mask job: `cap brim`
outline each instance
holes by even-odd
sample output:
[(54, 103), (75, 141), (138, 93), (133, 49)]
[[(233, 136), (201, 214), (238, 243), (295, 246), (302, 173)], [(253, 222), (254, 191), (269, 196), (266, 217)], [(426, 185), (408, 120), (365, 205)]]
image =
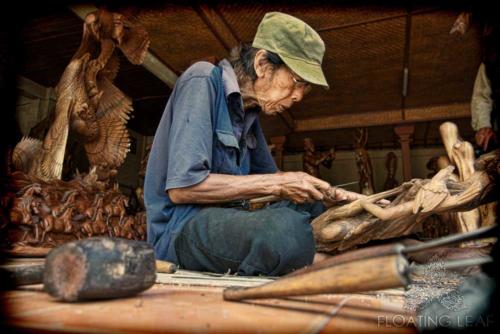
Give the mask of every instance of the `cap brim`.
[(312, 84), (313, 84), (325, 87), (327, 89), (329, 89), (329, 86), (323, 73), (321, 66), (316, 64), (312, 64), (304, 61), (280, 55), (280, 56), (284, 62), (290, 69), (304, 80)]

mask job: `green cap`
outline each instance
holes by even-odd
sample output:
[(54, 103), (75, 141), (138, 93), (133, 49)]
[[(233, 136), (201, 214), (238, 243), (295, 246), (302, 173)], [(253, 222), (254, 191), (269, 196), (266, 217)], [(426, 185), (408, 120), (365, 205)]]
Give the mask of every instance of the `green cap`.
[(278, 12), (269, 12), (264, 17), (258, 27), (252, 46), (258, 48), (273, 52), (279, 55), (280, 57), (289, 68), (307, 82), (325, 87), (329, 87), (321, 67), (323, 57), (325, 50), (325, 45), (319, 34), (303, 21), (295, 17)]

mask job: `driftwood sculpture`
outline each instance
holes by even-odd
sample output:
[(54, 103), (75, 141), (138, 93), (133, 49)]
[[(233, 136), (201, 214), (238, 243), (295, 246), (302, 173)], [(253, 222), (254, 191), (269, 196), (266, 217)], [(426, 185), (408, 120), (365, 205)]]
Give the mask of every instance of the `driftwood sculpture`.
[(359, 174), (359, 182), (360, 192), (366, 195), (370, 195), (374, 193), (373, 170), (371, 160), (365, 147), (367, 142), (368, 137), (368, 133), (366, 128), (357, 128), (355, 134), (354, 151)]
[(129, 149), (129, 139), (126, 123), (132, 110), (131, 100), (127, 97), (112, 83), (118, 72), (119, 62), (114, 48), (119, 48), (132, 64), (139, 64), (143, 61), (149, 45), (148, 33), (140, 26), (133, 24), (120, 14), (100, 10), (87, 15), (84, 25), (82, 42), (62, 76), (55, 90), (57, 98), (55, 110), (55, 120), (42, 142), (31, 138), (23, 138), (13, 152), (13, 165), (15, 169), (47, 181), (53, 179), (61, 179), (63, 161), (69, 131), (73, 131), (83, 144), (91, 167), (95, 167), (101, 179), (106, 179), (115, 175), (118, 167), (122, 164)]
[(303, 167), (303, 171), (315, 177), (320, 178), (319, 165), (321, 164), (328, 168), (331, 168), (332, 161), (335, 159), (335, 153), (334, 148), (327, 152), (316, 152), (314, 144), (311, 138), (305, 138), (304, 141)]
[[(416, 226), (433, 214), (452, 212), (466, 212), (477, 208), (480, 204), (490, 202), (495, 199), (498, 182), (498, 168), (500, 161), (500, 150), (494, 151), (481, 157), (474, 163), (473, 157), (462, 152), (469, 153), (466, 143), (460, 141), (454, 123), (444, 123), (441, 127), (442, 137), (448, 152), (454, 153), (452, 161), (456, 163), (461, 178), (454, 174), (455, 166), (449, 166), (441, 170), (431, 179), (414, 179), (396, 188), (380, 193), (368, 196), (343, 206), (331, 208), (313, 221), (312, 225), (315, 238), (317, 242), (317, 250), (325, 252), (336, 252), (348, 249), (372, 240), (398, 237), (411, 233)], [(477, 229), (477, 220), (468, 221), (466, 216), (462, 223), (464, 228)], [(392, 202), (386, 206), (376, 203), (383, 199), (392, 198), (396, 196)], [(468, 173), (467, 177), (462, 177)]]

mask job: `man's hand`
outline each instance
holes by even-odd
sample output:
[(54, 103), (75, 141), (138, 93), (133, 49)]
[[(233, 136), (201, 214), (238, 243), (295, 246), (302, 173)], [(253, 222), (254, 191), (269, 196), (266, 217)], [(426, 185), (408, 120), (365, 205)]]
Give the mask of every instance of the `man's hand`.
[(348, 191), (344, 189), (336, 187), (330, 187), (330, 188), (327, 193), (328, 195), (326, 199), (327, 201), (331, 202), (346, 201), (351, 202), (360, 199), (367, 197), (365, 195), (354, 192)]
[(475, 136), (476, 142), (478, 146), (482, 147), (483, 151), (486, 151), (488, 147), (490, 139), (493, 139), (496, 143), (496, 137), (494, 132), (492, 128), (490, 127), (483, 127), (477, 131)]
[(344, 201), (350, 202), (365, 197), (364, 195), (348, 191), (341, 188), (333, 187), (328, 183), (303, 172), (285, 172), (280, 174), (280, 191), (278, 195), (279, 197), (286, 198), (296, 203), (300, 203), (311, 202), (316, 200), (320, 200), (328, 203)]
[(296, 203), (301, 203), (312, 202), (316, 200), (323, 200), (327, 195), (330, 185), (326, 182), (310, 175), (304, 172), (284, 172), (276, 175), (279, 178), (278, 183), (278, 189), (276, 193), (277, 196), (288, 199)]

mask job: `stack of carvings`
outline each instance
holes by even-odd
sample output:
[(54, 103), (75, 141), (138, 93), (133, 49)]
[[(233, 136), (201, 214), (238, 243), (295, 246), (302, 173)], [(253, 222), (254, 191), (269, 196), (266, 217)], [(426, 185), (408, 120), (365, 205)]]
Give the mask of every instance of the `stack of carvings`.
[[(497, 187), (499, 179), (500, 150), (494, 151), (474, 161), (471, 144), (460, 139), (456, 125), (448, 122), (441, 125), (440, 129), (443, 142), (452, 165), (440, 170), (432, 179), (414, 179), (396, 188), (362, 198), (346, 205), (331, 208), (313, 221), (312, 225), (318, 251), (335, 253), (349, 249), (373, 240), (400, 237), (414, 232), (420, 224), (434, 215), (457, 213), (451, 215), (456, 232), (465, 232), (474, 230), (483, 225), (477, 208), (482, 204), (496, 200), (498, 195)], [(381, 200), (386, 199), (393, 199), (389, 204)], [(455, 168), (459, 174), (454, 174)]]
[(7, 190), (1, 198), (4, 208), (8, 208), (7, 221), (3, 225), (3, 241), (10, 244), (5, 246), (27, 245), (47, 247), (54, 246), (69, 241), (86, 237), (105, 235), (105, 236), (144, 240), (146, 236), (146, 229), (145, 214), (141, 212), (134, 215), (127, 215), (128, 198), (119, 191), (117, 185), (111, 188), (106, 187), (105, 183), (98, 181), (97, 175), (94, 168), (87, 176), (79, 176), (68, 182), (57, 180), (46, 182), (34, 177), (15, 171), (11, 176)]

